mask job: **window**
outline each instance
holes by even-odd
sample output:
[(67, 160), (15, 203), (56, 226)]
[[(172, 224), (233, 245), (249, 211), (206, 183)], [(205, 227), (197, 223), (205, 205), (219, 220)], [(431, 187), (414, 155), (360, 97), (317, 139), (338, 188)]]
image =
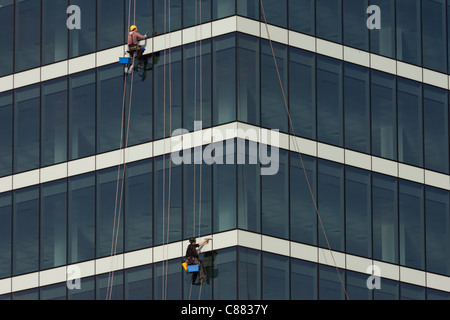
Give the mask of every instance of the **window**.
[(125, 250), (130, 251), (152, 246), (152, 237), (153, 205), (152, 201), (153, 187), (153, 176), (152, 159), (142, 161), (129, 164), (126, 168), (126, 179), (124, 200), (125, 204), (125, 230)]
[(88, 173), (77, 176), (68, 178), (68, 263), (70, 264), (88, 260), (95, 258), (95, 173)]
[[(214, 279), (213, 280), (214, 300), (236, 300), (238, 287), (237, 285), (237, 251), (236, 247), (234, 247), (211, 252), (212, 256), (213, 262), (210, 268), (212, 269)], [(207, 270), (204, 262), (203, 267)]]
[(118, 270), (120, 271), (115, 271), (98, 275), (96, 277), (96, 300), (123, 300), (123, 296), (124, 288), (123, 290), (124, 281), (123, 270)]
[(67, 159), (67, 78), (62, 78), (42, 83), (41, 106), (41, 166), (47, 166), (66, 161)]
[(263, 288), (262, 299), (269, 300), (289, 300), (290, 297), (289, 258), (284, 256), (263, 252), (262, 257), (262, 290)]
[(96, 116), (95, 101), (96, 97), (95, 78), (95, 71), (91, 70), (69, 76), (69, 160), (72, 160), (92, 155), (95, 153), (96, 138), (95, 135), (95, 122)]
[(400, 258), (400, 265), (423, 270), (425, 266), (425, 246), (424, 248), (425, 237), (424, 222), (425, 224), (424, 211), (424, 204), (423, 185), (404, 180), (399, 180), (399, 220)]
[(319, 141), (339, 146), (343, 146), (343, 97), (342, 62), (334, 59), (323, 56), (317, 56), (317, 132)]
[(395, 41), (396, 37), (395, 10), (395, 1), (389, 0), (370, 0), (370, 5), (376, 5), (380, 8), (381, 16), (381, 21), (379, 21), (381, 25), (381, 29), (370, 29), (370, 47), (372, 52), (376, 54), (393, 58), (395, 57), (396, 48)]
[[(285, 101), (283, 97), (288, 97), (288, 56), (287, 46), (276, 43), (272, 43), (274, 55), (277, 61), (278, 72), (275, 64), (271, 48), (268, 40), (261, 40), (261, 125), (270, 129), (277, 129), (283, 132), (288, 132), (288, 121)], [(280, 85), (280, 81), (278, 77), (279, 72), (282, 84)], [(283, 85), (284, 95), (281, 88)]]
[(57, 267), (66, 264), (67, 212), (67, 184), (66, 180), (60, 180), (41, 185), (41, 190), (40, 205), (41, 209), (40, 220), (40, 268), (44, 269)]
[(180, 29), (182, 25), (182, 21), (181, 0), (172, 0), (169, 2), (162, 0), (154, 0), (154, 8), (155, 16), (154, 27), (154, 31), (160, 34), (167, 33)]
[(342, 43), (342, 0), (316, 0), (316, 33), (317, 37), (321, 38), (335, 42)]
[(291, 134), (311, 139), (315, 139), (316, 135), (316, 80), (315, 54), (292, 47), (289, 47), (289, 107), (293, 129), (289, 127)]
[(424, 85), (424, 110), (423, 114), (424, 128), (424, 136), (425, 168), (428, 169), (448, 174), (449, 170), (449, 132), (448, 125), (449, 121), (448, 106), (448, 91), (446, 90), (434, 87), (428, 85)]
[(153, 277), (153, 265), (143, 265), (145, 266), (137, 267), (133, 268), (124, 270), (125, 280), (125, 300), (152, 300), (153, 292), (152, 293)]
[(237, 36), (237, 80), (238, 120), (256, 125), (260, 125), (260, 62), (259, 60), (260, 42), (258, 38), (249, 36), (239, 33)]
[(42, 287), (39, 288), (39, 296), (40, 300), (66, 300), (66, 283), (64, 282), (65, 283), (60, 283)]
[[(421, 15), (420, 0), (396, 0), (396, 10), (397, 32), (396, 36), (397, 42), (397, 59), (409, 63), (417, 65), (421, 65), (422, 60), (421, 51)], [(435, 49), (433, 45), (433, 50)]]
[(317, 185), (316, 177), (317, 173), (316, 164), (316, 159), (305, 155), (301, 155), (301, 159), (298, 153), (291, 152), (290, 156), (290, 234), (291, 240), (305, 243), (313, 245), (317, 245), (317, 214), (314, 202), (317, 197), (316, 189)]
[[(231, 34), (213, 38), (213, 63), (213, 125), (218, 125), (236, 120), (236, 58), (235, 35)], [(224, 3), (226, 1), (221, 0), (220, 3)]]
[(374, 300), (399, 300), (399, 282), (397, 281), (392, 280), (383, 278), (382, 281), (383, 281), (380, 289), (378, 290), (374, 290)]
[[(280, 27), (287, 28), (287, 0), (264, 0), (263, 3), (263, 7), (261, 7), (261, 15), (260, 13), (261, 20), (264, 24), (266, 18), (268, 24), (275, 25)], [(265, 12), (265, 17), (263, 16)], [(264, 8), (264, 13), (263, 11)]]
[(344, 89), (345, 139), (345, 147), (347, 148), (366, 153), (370, 153), (370, 101), (369, 72), (367, 68), (361, 67), (348, 63), (344, 63)]
[(422, 0), (422, 17), (423, 21), (422, 23), (423, 41), (422, 45), (423, 51), (423, 67), (432, 69), (441, 72), (446, 73), (447, 69), (447, 56), (446, 39), (447, 41), (446, 32), (446, 1), (442, 0)]
[(235, 14), (235, 0), (212, 0), (212, 2), (213, 8), (212, 6), (213, 14), (213, 20), (215, 20), (230, 16)]
[(425, 292), (426, 288), (402, 282), (400, 282), (400, 300), (425, 300)]
[(372, 153), (373, 155), (393, 160), (397, 160), (397, 117), (396, 94), (396, 80), (395, 76), (373, 70), (371, 70), (371, 117), (372, 121), (371, 125), (372, 131)]
[(366, 12), (368, 6), (368, 0), (343, 0), (343, 33), (344, 45), (367, 51), (369, 47), (369, 29), (365, 27), (368, 16)]
[(14, 32), (12, 32), (10, 28), (14, 23), (14, 0), (0, 0), (0, 38), (4, 44), (0, 49), (0, 55), (2, 58), (0, 61), (0, 77), (12, 73), (13, 71), (14, 45), (13, 47), (14, 39)]
[(292, 0), (288, 0), (289, 10), (289, 29), (314, 36), (315, 34), (315, 0), (306, 0), (302, 1)]
[[(182, 274), (180, 270), (180, 260), (178, 259), (155, 263), (154, 266), (154, 300), (181, 300), (182, 296), (182, 291), (180, 285), (182, 282)], [(206, 288), (202, 288), (207, 292)]]
[(13, 138), (13, 96), (11, 92), (7, 92), (3, 93), (0, 93), (0, 150), (3, 150), (0, 154), (0, 177), (3, 176), (10, 175), (12, 172)]
[(242, 247), (238, 247), (238, 300), (260, 300), (261, 298), (261, 252), (255, 250), (249, 249)]
[[(15, 39), (14, 57), (15, 65), (14, 71), (18, 72), (40, 66), (41, 60), (41, 0), (15, 0), (15, 21), (14, 25)], [(11, 33), (10, 24), (4, 29)], [(65, 23), (62, 29), (66, 30)]]
[(337, 269), (333, 266), (328, 266), (319, 264), (319, 300), (346, 300), (345, 289), (345, 270)]
[(373, 228), (373, 258), (377, 260), (393, 263), (398, 263), (398, 243), (399, 239), (398, 232), (398, 192), (397, 179), (389, 176), (373, 173), (372, 176), (372, 180)]
[(345, 175), (346, 179), (345, 185), (346, 203), (346, 252), (349, 253), (370, 258), (372, 255), (372, 241), (371, 200), (371, 175), (369, 171), (347, 166)]
[(124, 39), (125, 30), (124, 23), (124, 0), (97, 0), (97, 50), (103, 50), (123, 43), (120, 39)]
[(35, 271), (37, 271), (39, 266), (39, 187), (36, 186), (13, 191), (13, 276)]
[(291, 258), (291, 300), (317, 300), (317, 272), (318, 264), (302, 260), (295, 259)]
[(240, 1), (236, 1), (237, 5), (237, 14), (251, 19), (258, 20), (260, 15), (259, 11), (260, 1), (258, 0), (238, 0)]
[(416, 166), (423, 166), (423, 123), (422, 118), (423, 113), (422, 106), (422, 84), (408, 79), (398, 78), (398, 160), (405, 163)]
[(70, 0), (70, 5), (76, 5), (82, 10), (81, 27), (80, 29), (71, 29), (69, 32), (69, 57), (71, 58), (82, 55), (90, 53), (95, 51), (96, 47), (96, 2), (91, 0)]
[(27, 170), (34, 169), (39, 167), (40, 131), (40, 86), (38, 84), (15, 90), (14, 123), (14, 173), (22, 172)]
[(11, 192), (10, 192), (0, 194), (0, 279), (2, 278), (11, 277), (11, 262), (12, 240), (12, 201)]
[[(366, 283), (368, 279), (369, 275), (346, 270), (347, 291), (348, 295), (351, 300), (372, 300), (372, 294), (373, 290), (369, 290)], [(384, 280), (380, 280), (381, 282)], [(379, 289), (374, 289), (377, 290)]]
[(428, 271), (445, 275), (450, 275), (450, 258), (448, 254), (450, 247), (450, 214), (449, 191), (427, 186), (425, 188), (425, 215), (426, 219), (425, 223), (426, 229), (426, 265)]
[(68, 53), (68, 34), (69, 30), (65, 27), (68, 16), (64, 14), (69, 6), (68, 0), (42, 0), (42, 63), (43, 65), (52, 63), (67, 59)]
[(185, 28), (205, 23), (211, 21), (211, 0), (183, 0), (183, 27)]
[[(81, 288), (80, 290), (68, 290), (67, 292), (67, 296), (68, 300), (95, 300), (95, 278), (93, 277), (87, 277), (81, 279), (82, 283)], [(103, 297), (99, 297), (99, 300), (105, 300), (106, 298), (106, 292)]]
[[(332, 250), (344, 251), (345, 242), (344, 241), (344, 168), (341, 164), (319, 159), (318, 162), (318, 207), (322, 222), (330, 245)], [(319, 246), (328, 248), (322, 228), (319, 228)]]
[[(130, 30), (131, 25), (136, 25), (138, 28), (138, 32), (143, 35), (146, 33), (150, 37), (152, 36), (153, 28), (153, 0), (125, 0), (125, 24), (126, 22), (125, 31), (126, 29), (124, 43), (127, 43), (128, 38), (128, 34)], [(145, 46), (146, 42), (142, 40), (141, 45)], [(162, 30), (158, 32), (162, 35)], [(131, 12), (128, 11), (131, 9)], [(181, 20), (181, 17), (178, 18)], [(151, 39), (148, 40), (151, 41)]]

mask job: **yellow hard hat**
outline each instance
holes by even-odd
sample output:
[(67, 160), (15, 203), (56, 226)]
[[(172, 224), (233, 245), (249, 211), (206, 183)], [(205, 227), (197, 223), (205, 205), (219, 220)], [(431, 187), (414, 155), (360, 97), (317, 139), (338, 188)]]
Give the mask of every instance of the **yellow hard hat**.
[(136, 25), (132, 25), (130, 28), (130, 31), (133, 31), (137, 29), (137, 26)]

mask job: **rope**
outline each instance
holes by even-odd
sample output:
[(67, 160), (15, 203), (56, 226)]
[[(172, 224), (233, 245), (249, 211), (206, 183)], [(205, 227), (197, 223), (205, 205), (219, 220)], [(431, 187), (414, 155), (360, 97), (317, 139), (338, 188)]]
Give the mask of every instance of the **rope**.
[[(299, 155), (300, 160), (306, 180), (319, 222), (323, 233), (335, 267), (342, 287), (344, 291), (347, 300), (350, 300), (344, 284), (341, 276), (338, 269), (337, 264), (335, 259), (327, 236), (325, 230), (318, 208), (306, 171), (300, 150), (296, 139), (293, 138), (297, 152)], [(285, 108), (287, 112), (288, 117), (290, 126), (292, 130), (293, 135), (295, 136), (294, 126), (293, 128), (292, 120), (288, 106), (286, 95), (283, 86), (281, 78), (273, 47), (270, 35), (267, 21), (262, 0), (260, 0), (261, 9), (263, 14), (265, 26), (270, 46), (276, 69), (279, 82), (283, 97)]]

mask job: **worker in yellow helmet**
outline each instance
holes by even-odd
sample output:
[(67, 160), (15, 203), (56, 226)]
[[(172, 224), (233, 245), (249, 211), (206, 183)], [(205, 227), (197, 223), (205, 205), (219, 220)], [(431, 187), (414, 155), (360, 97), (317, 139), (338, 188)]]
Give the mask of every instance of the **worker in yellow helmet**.
[(128, 52), (132, 58), (137, 51), (138, 66), (137, 64), (138, 69), (139, 68), (143, 68), (142, 64), (143, 58), (143, 53), (144, 51), (140, 45), (138, 45), (138, 39), (146, 39), (147, 35), (142, 35), (138, 33), (138, 29), (136, 25), (132, 25), (130, 28), (130, 31), (128, 35)]

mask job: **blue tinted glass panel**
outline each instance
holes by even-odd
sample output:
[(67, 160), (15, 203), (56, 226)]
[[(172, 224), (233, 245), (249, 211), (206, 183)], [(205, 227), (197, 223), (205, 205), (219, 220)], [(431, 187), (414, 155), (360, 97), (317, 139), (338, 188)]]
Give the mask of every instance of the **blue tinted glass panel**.
[(42, 300), (66, 300), (66, 282), (47, 286), (39, 288), (39, 299)]
[(413, 64), (420, 65), (422, 61), (421, 50), (421, 38), (422, 34), (421, 29), (421, 12), (420, 8), (421, 0), (396, 0), (396, 20), (397, 24), (396, 28), (397, 32), (396, 36), (397, 42), (397, 59)]
[(95, 174), (89, 173), (82, 175), (69, 178), (68, 193), (68, 264), (95, 258)]
[(12, 172), (12, 162), (13, 140), (13, 96), (11, 92), (0, 93), (0, 150), (3, 150), (0, 154), (0, 176), (10, 175)]
[(316, 193), (317, 184), (316, 177), (317, 172), (315, 159), (306, 155), (302, 155), (292, 152), (290, 154), (290, 234), (291, 240), (305, 243), (313, 245), (317, 245), (317, 214), (314, 202), (317, 196)]
[(447, 69), (447, 48), (446, 43), (447, 39), (446, 32), (447, 27), (446, 18), (446, 1), (442, 0), (422, 0), (422, 17), (423, 21), (422, 23), (423, 41), (422, 45), (423, 51), (423, 67), (446, 73)]
[(95, 100), (96, 95), (95, 80), (95, 72), (91, 70), (73, 75), (69, 76), (69, 159), (71, 160), (92, 155), (95, 153), (95, 121), (96, 117)]
[(122, 270), (116, 271), (99, 275), (96, 276), (96, 300), (123, 300), (123, 294), (124, 290), (123, 285), (124, 280), (123, 277), (123, 272)]
[[(79, 7), (81, 12), (80, 17), (80, 29), (75, 28), (69, 30), (69, 57), (71, 58), (93, 52), (96, 47), (96, 2), (89, 0), (70, 0), (70, 5), (75, 5)], [(68, 14), (68, 20), (70, 16), (77, 17), (75, 12)], [(75, 23), (76, 19), (72, 22)]]
[(414, 81), (401, 78), (398, 78), (398, 160), (405, 163), (417, 166), (423, 166), (423, 123), (422, 118), (423, 113), (422, 102), (422, 85), (419, 83)]
[[(248, 231), (261, 232), (261, 198), (260, 187), (261, 183), (260, 176), (260, 166), (258, 160), (258, 147), (256, 143), (245, 141), (241, 139), (237, 139), (238, 164), (237, 168), (238, 180), (237, 188), (238, 202), (238, 227)], [(238, 161), (242, 158), (245, 161)]]
[(400, 282), (400, 300), (425, 300), (425, 290), (427, 290), (423, 287), (410, 284), (402, 282)]
[(353, 301), (358, 300), (372, 300), (372, 290), (368, 289), (367, 285), (368, 275), (360, 273), (349, 271), (347, 269), (346, 273), (347, 291), (348, 295)]
[(267, 24), (279, 26), (285, 28), (287, 27), (287, 0), (264, 0), (261, 8), (261, 12), (260, 17), (261, 17), (261, 21), (265, 23), (267, 20)]
[(12, 201), (11, 192), (0, 194), (0, 278), (10, 277), (11, 273), (11, 264), (12, 242)]
[(317, 264), (306, 261), (294, 259), (291, 259), (291, 300), (317, 300)]
[(371, 176), (369, 171), (347, 166), (345, 175), (346, 175), (345, 189), (346, 199), (346, 252), (360, 256), (368, 257), (372, 257), (372, 251), (371, 204)]
[(401, 265), (423, 270), (425, 266), (425, 248), (424, 244), (425, 240), (424, 219), (424, 204), (423, 185), (403, 180), (399, 180), (399, 215), (400, 261)]
[(368, 0), (343, 0), (343, 37), (345, 45), (367, 51), (369, 47), (369, 30), (366, 26), (366, 22), (368, 18), (366, 11), (368, 7)]
[[(261, 42), (261, 125), (271, 129), (277, 129), (283, 132), (288, 132), (288, 121), (286, 109), (287, 99), (285, 102), (284, 97), (288, 98), (288, 53), (286, 45), (272, 43), (273, 50), (277, 62), (276, 66), (269, 41), (263, 39)], [(277, 77), (279, 73), (281, 80)]]
[(138, 267), (125, 270), (125, 300), (152, 300), (152, 293), (153, 275), (152, 273), (153, 269), (153, 265), (147, 265)]
[(426, 186), (425, 190), (426, 236), (426, 265), (428, 271), (445, 275), (450, 275), (450, 259), (449, 254), (444, 254), (450, 251), (450, 214), (449, 191)]
[[(127, 32), (125, 33), (126, 41), (128, 40), (128, 33), (132, 24), (138, 26), (138, 32), (143, 35), (146, 34), (150, 37), (152, 36), (153, 22), (153, 0), (125, 0), (125, 20), (126, 28)], [(142, 41), (141, 44), (145, 47), (148, 41)], [(162, 34), (161, 30), (159, 33)], [(181, 20), (181, 17), (178, 18)]]
[(372, 154), (374, 155), (393, 160), (397, 160), (397, 118), (396, 95), (396, 85), (395, 76), (373, 70), (371, 72), (371, 112), (372, 144)]
[(380, 289), (374, 290), (374, 300), (399, 300), (399, 282), (397, 281), (392, 280), (383, 278), (382, 280), (381, 287)]
[(288, 300), (290, 296), (289, 269), (289, 258), (287, 257), (264, 252), (262, 256), (262, 286), (263, 290), (262, 295), (262, 299), (271, 300)]
[[(324, 160), (319, 160), (318, 165), (318, 207), (329, 244), (333, 250), (339, 250), (343, 251), (345, 246), (344, 239), (344, 167), (340, 164), (331, 162)], [(328, 247), (322, 228), (319, 228), (319, 245), (322, 247)]]
[(40, 205), (41, 209), (40, 222), (40, 268), (43, 269), (57, 267), (66, 264), (67, 212), (67, 185), (66, 180), (61, 180), (41, 185), (41, 196)]
[[(81, 289), (77, 290), (68, 290), (67, 293), (67, 299), (70, 300), (95, 300), (95, 281), (94, 277), (89, 277), (85, 278), (81, 278)], [(100, 300), (105, 300), (106, 296), (105, 294), (105, 297), (101, 297)]]
[[(289, 160), (287, 151), (279, 149), (270, 146), (271, 166), (274, 166), (273, 174), (262, 175), (261, 180), (261, 196), (262, 202), (261, 206), (262, 210), (262, 233), (282, 238), (289, 238), (289, 182)], [(260, 147), (262, 155), (266, 153), (267, 146), (261, 144)]]
[(234, 0), (212, 0), (213, 20), (215, 20), (230, 16), (234, 14), (235, 12), (235, 5), (236, 5)]
[(97, 69), (97, 126), (97, 152), (100, 153), (116, 149), (119, 149), (120, 145), (124, 146), (124, 136), (122, 130), (123, 94), (123, 67), (118, 64)]
[(4, 44), (0, 49), (0, 55), (2, 58), (0, 61), (0, 76), (12, 73), (13, 72), (14, 42), (14, 32), (11, 32), (10, 28), (14, 23), (14, 0), (1, 0), (0, 3), (0, 37)]
[(221, 124), (232, 121), (236, 119), (236, 59), (235, 34), (213, 38), (213, 43), (213, 125)]
[(261, 252), (241, 247), (238, 247), (238, 300), (257, 300), (261, 299)]
[[(182, 20), (181, 0), (173, 0), (168, 2), (164, 0), (154, 0), (154, 10), (155, 14), (154, 27), (154, 31), (160, 34), (171, 32), (180, 29)], [(140, 31), (145, 32), (144, 29)]]
[(12, 293), (12, 300), (39, 300), (39, 290), (38, 288), (34, 288), (32, 289), (26, 290)]
[(427, 300), (450, 300), (450, 293), (448, 292), (436, 290), (429, 288), (427, 288), (426, 291)]
[(311, 35), (315, 35), (315, 0), (306, 0), (302, 1), (294, 0), (288, 0), (289, 10), (289, 29), (304, 33)]
[(97, 172), (96, 203), (96, 256), (101, 257), (123, 252), (123, 247), (123, 186), (122, 182), (123, 172), (123, 167), (119, 171), (117, 167), (108, 169)]
[[(237, 260), (236, 247), (215, 251), (213, 251), (210, 255), (213, 262), (211, 268), (213, 278), (214, 300), (223, 300), (227, 299), (231, 300), (235, 300), (237, 296)], [(210, 267), (204, 265), (205, 270)]]
[(154, 70), (154, 120), (154, 138), (157, 139), (170, 136), (173, 130), (181, 128), (181, 121), (182, 114), (181, 110), (182, 102), (182, 69), (181, 48), (167, 50), (163, 53), (164, 57), (161, 57), (159, 64), (155, 65)]
[(242, 34), (238, 34), (237, 39), (237, 78), (238, 120), (248, 123), (259, 125), (260, 121), (260, 63), (259, 58), (260, 42), (258, 38), (248, 36)]
[(311, 139), (315, 139), (316, 135), (316, 81), (315, 55), (312, 53), (291, 47), (289, 47), (289, 58), (289, 107), (293, 129), (289, 127), (291, 133), (293, 134)]
[(237, 8), (237, 14), (246, 17), (256, 20), (259, 20), (259, 11), (260, 1), (258, 0), (240, 0), (236, 2)]
[(425, 163), (425, 168), (428, 169), (448, 174), (449, 170), (449, 131), (448, 96), (448, 91), (443, 89), (438, 88), (427, 85), (424, 85), (424, 141)]
[(342, 69), (342, 62), (337, 60), (322, 56), (317, 56), (317, 131), (318, 139), (322, 142), (343, 146), (343, 92)]
[(205, 40), (200, 43), (190, 44), (183, 47), (183, 128), (193, 132), (194, 126), (194, 121), (200, 121), (202, 128), (211, 127), (211, 94), (212, 90), (211, 83), (211, 40)]
[[(221, 142), (212, 144), (210, 149), (205, 149), (204, 154), (204, 160), (210, 161), (214, 161), (213, 168), (213, 216), (213, 231), (218, 232), (233, 229), (236, 227), (236, 203), (237, 199), (236, 190), (237, 175), (236, 173), (237, 167), (229, 164), (236, 163), (235, 140), (228, 140), (223, 143)], [(211, 158), (213, 154), (215, 158)]]
[(395, 1), (389, 0), (370, 0), (370, 5), (376, 5), (381, 9), (377, 12), (371, 12), (370, 15), (371, 20), (372, 24), (379, 24), (380, 28), (370, 29), (370, 44), (371, 52), (393, 58), (395, 57), (395, 52), (396, 48), (395, 43), (396, 26), (395, 21)]
[(30, 272), (37, 271), (39, 264), (39, 187), (32, 187), (14, 191), (13, 196), (13, 275), (17, 275)]
[(152, 243), (153, 199), (153, 182), (152, 178), (153, 176), (152, 159), (130, 164), (126, 167), (125, 202), (125, 250), (130, 251), (146, 247), (150, 247)]
[(68, 0), (42, 0), (42, 63), (43, 65), (52, 63), (67, 59), (68, 53), (68, 34), (69, 30), (66, 26), (66, 20), (68, 19), (68, 15), (62, 14), (65, 13), (68, 7)]
[(40, 126), (39, 122), (40, 116), (40, 90), (39, 85), (35, 85), (15, 90), (14, 125), (14, 171), (15, 173), (39, 167), (39, 148)]
[(316, 0), (316, 35), (321, 38), (335, 42), (342, 43), (342, 0)]
[(366, 153), (370, 153), (370, 96), (369, 75), (369, 71), (367, 68), (361, 67), (348, 63), (344, 63), (344, 88), (345, 138), (345, 147), (347, 148)]
[(195, 151), (187, 151), (191, 153), (191, 163), (185, 163), (183, 171), (183, 211), (184, 237), (193, 237), (210, 233), (211, 232), (212, 202), (212, 189), (211, 185), (212, 173), (212, 166), (202, 163), (197, 165), (194, 161), (194, 153), (199, 157), (202, 150), (201, 148), (195, 148)]
[[(180, 300), (182, 297), (182, 291), (180, 287), (180, 283), (182, 283), (182, 274), (180, 268), (180, 259), (171, 260), (154, 264), (154, 300)], [(198, 293), (197, 296), (193, 295), (198, 298)]]
[(392, 263), (398, 263), (398, 192), (397, 179), (389, 176), (373, 173), (372, 177), (373, 221), (373, 258), (375, 259)]
[(66, 161), (67, 159), (67, 78), (58, 79), (42, 83), (41, 106), (41, 166), (47, 166)]
[(182, 233), (182, 175), (181, 166), (173, 164), (170, 156), (166, 155), (154, 159), (154, 240), (154, 245), (180, 240)]
[(183, 28), (189, 27), (211, 21), (211, 0), (183, 0)]
[(97, 50), (101, 50), (121, 44), (121, 39), (124, 39), (125, 30), (124, 23), (124, 0), (97, 0)]
[(319, 286), (318, 290), (319, 296), (319, 300), (346, 300), (345, 289), (345, 271), (334, 267), (319, 264)]
[[(39, 66), (41, 62), (41, 37), (40, 33), (41, 29), (41, 0), (16, 0), (14, 29), (15, 33), (15, 46), (14, 50), (15, 60), (15, 67), (14, 71), (18, 72)], [(11, 32), (10, 27), (5, 28)], [(65, 30), (65, 24), (61, 29)], [(65, 16), (64, 11), (61, 15)]]

